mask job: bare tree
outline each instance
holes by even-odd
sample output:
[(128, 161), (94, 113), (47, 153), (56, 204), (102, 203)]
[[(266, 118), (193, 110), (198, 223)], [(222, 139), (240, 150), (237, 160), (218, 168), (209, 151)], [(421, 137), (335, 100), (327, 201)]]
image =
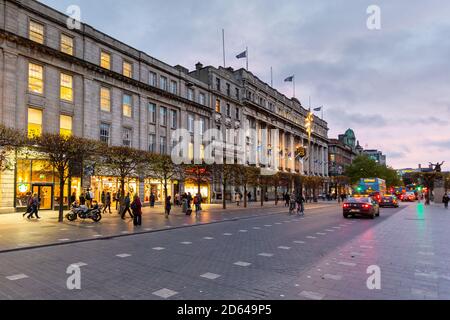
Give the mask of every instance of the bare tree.
[(167, 207), (168, 187), (169, 182), (174, 178), (181, 178), (182, 174), (182, 170), (180, 166), (174, 164), (170, 156), (166, 155), (152, 154), (147, 154), (147, 159), (149, 174), (159, 180), (163, 184), (164, 190), (165, 207)]
[(120, 182), (120, 199), (122, 206), (125, 196), (125, 182), (127, 177), (138, 176), (141, 171), (142, 173), (145, 164), (148, 159), (146, 152), (123, 146), (115, 146), (111, 147), (103, 146), (102, 155), (103, 161), (103, 165), (100, 169), (101, 171), (105, 170), (110, 175), (118, 177)]
[(64, 198), (64, 191), (67, 179), (71, 176), (70, 164), (75, 161), (81, 155), (85, 156), (95, 151), (95, 142), (85, 139), (73, 136), (64, 136), (57, 134), (44, 133), (41, 136), (30, 139), (30, 141), (36, 150), (46, 154), (49, 163), (56, 172), (59, 178), (59, 222), (63, 222)]
[(244, 190), (244, 206), (246, 209), (247, 205), (247, 195), (248, 187), (251, 185), (257, 185), (257, 183), (258, 177), (260, 173), (260, 169), (255, 167), (242, 165), (236, 165), (235, 168), (235, 182), (242, 186)]
[(10, 164), (8, 160), (8, 154), (13, 150), (24, 145), (26, 140), (25, 134), (17, 130), (13, 129), (0, 125), (0, 172), (10, 168)]

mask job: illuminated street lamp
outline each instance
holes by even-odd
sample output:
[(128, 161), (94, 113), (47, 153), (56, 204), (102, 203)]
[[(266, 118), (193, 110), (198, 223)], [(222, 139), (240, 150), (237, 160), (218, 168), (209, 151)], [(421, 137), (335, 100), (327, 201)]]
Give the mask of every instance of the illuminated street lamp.
[(314, 115), (310, 110), (305, 121), (305, 125), (308, 135), (308, 176), (312, 175), (311, 174), (311, 158), (312, 160), (311, 153), (311, 136), (313, 131)]

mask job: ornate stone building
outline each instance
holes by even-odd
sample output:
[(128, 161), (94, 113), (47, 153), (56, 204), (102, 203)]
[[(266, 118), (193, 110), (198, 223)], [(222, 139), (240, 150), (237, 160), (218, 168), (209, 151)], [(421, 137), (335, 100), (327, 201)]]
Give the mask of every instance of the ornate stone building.
[[(288, 171), (327, 176), (327, 123), (315, 117), (312, 139), (313, 158), (308, 163), (295, 162), (294, 151), (296, 146), (308, 145), (304, 122), (307, 112), (296, 99), (289, 99), (247, 71), (198, 66), (193, 73), (181, 66), (171, 66), (117, 40), (86, 24), (81, 24), (80, 29), (68, 29), (67, 16), (34, 0), (0, 0), (0, 124), (37, 134), (42, 132), (67, 133), (116, 145), (130, 146), (142, 150), (169, 154), (175, 142), (171, 140), (172, 132), (179, 128), (185, 128), (193, 135), (195, 126), (201, 125), (202, 129), (240, 127), (245, 120), (253, 128), (271, 127), (280, 129), (280, 168)], [(12, 155), (13, 169), (0, 173), (0, 209), (23, 208), (26, 193), (31, 191), (40, 193), (43, 209), (54, 208), (58, 193), (58, 178), (46, 169), (45, 155), (25, 154)], [(95, 171), (91, 177), (74, 177), (65, 192), (65, 197), (74, 192), (78, 194), (83, 187), (91, 187), (98, 199), (102, 191), (115, 193), (119, 187), (116, 177), (95, 176)], [(161, 185), (155, 180), (130, 177), (127, 182), (126, 191), (139, 194), (146, 203), (151, 192), (162, 196)], [(174, 194), (190, 187), (174, 180), (170, 192)]]

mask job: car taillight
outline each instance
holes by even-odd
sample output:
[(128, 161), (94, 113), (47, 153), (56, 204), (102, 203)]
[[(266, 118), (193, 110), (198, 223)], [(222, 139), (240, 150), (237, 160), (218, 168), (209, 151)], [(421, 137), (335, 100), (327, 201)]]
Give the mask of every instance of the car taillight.
[(371, 207), (371, 205), (369, 204), (365, 204), (364, 203), (363, 208), (367, 209)]
[(344, 208), (348, 208), (349, 206), (349, 204), (344, 204), (343, 206)]

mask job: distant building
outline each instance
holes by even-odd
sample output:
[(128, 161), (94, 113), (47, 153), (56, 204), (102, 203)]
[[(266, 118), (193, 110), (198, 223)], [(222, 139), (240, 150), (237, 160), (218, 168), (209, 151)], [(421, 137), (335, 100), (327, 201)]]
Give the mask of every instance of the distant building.
[(363, 153), (364, 154), (368, 156), (370, 158), (374, 160), (379, 164), (381, 165), (385, 165), (387, 164), (386, 159), (386, 155), (384, 155), (381, 151), (375, 150), (364, 150)]
[(360, 145), (356, 143), (356, 139), (354, 131), (352, 129), (348, 129), (344, 134), (338, 136), (338, 139), (330, 139), (329, 146), (329, 176), (339, 176), (344, 174), (346, 167), (352, 164), (354, 158), (358, 155), (357, 148)]

